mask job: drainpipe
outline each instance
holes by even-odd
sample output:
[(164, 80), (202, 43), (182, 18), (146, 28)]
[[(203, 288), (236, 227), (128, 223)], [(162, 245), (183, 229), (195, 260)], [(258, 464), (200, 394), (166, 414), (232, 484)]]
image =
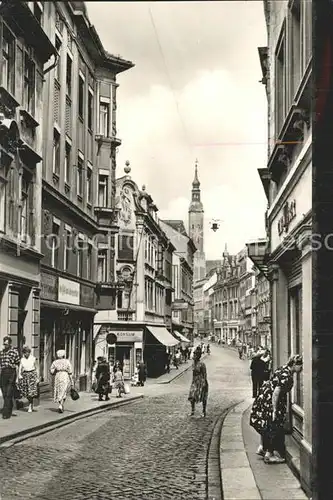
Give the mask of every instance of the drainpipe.
[(50, 71), (55, 68), (55, 67), (57, 64), (59, 59), (59, 55), (58, 53), (54, 53), (55, 59), (53, 63), (47, 68), (45, 69), (47, 70), (43, 71), (43, 75), (45, 75)]

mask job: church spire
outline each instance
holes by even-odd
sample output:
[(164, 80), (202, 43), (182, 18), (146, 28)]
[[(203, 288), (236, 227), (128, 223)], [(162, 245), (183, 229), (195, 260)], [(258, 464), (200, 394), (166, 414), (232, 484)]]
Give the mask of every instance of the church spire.
[(195, 173), (194, 180), (192, 184), (193, 188), (195, 189), (195, 188), (199, 189), (200, 187), (200, 183), (198, 177), (198, 161), (196, 158), (195, 165)]

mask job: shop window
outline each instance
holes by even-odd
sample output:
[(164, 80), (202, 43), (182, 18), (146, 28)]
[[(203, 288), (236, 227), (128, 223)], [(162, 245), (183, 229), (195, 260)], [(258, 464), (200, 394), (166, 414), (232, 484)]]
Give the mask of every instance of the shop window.
[(100, 174), (99, 176), (98, 187), (98, 206), (101, 207), (105, 207), (107, 206), (108, 192), (108, 188), (109, 176)]
[(98, 250), (97, 269), (97, 278), (98, 282), (106, 282), (107, 280), (107, 250), (105, 249), (100, 249)]
[(105, 102), (100, 102), (99, 119), (99, 133), (105, 137), (109, 137), (109, 131), (110, 111), (110, 104)]
[(119, 235), (118, 238), (118, 259), (121, 260), (126, 260), (133, 261), (134, 259), (134, 238), (133, 236), (125, 235)]
[(15, 40), (13, 36), (7, 28), (3, 25), (2, 50), (2, 83), (7, 89), (10, 93), (14, 94), (15, 90)]
[(82, 197), (83, 195), (83, 175), (84, 161), (82, 157), (78, 156), (77, 165), (77, 196)]
[(59, 132), (55, 129), (54, 128), (53, 139), (53, 173), (54, 173), (59, 176), (60, 174), (60, 136)]
[(90, 165), (89, 163), (87, 167), (86, 186), (86, 191), (87, 201), (90, 205), (92, 202), (92, 186), (93, 176), (92, 172), (93, 172), (91, 163)]
[(73, 65), (71, 57), (67, 53), (66, 66), (66, 94), (70, 97), (71, 97), (72, 91), (72, 78), (73, 68), (72, 70)]
[(33, 61), (26, 52), (24, 62), (24, 79), (23, 100), (23, 104), (25, 108), (31, 115), (35, 115), (35, 65)]
[(51, 244), (51, 265), (54, 269), (59, 267), (59, 250), (60, 240), (59, 236), (60, 228), (60, 223), (56, 221), (53, 221), (52, 227)]
[(70, 184), (71, 178), (71, 145), (70, 143), (66, 141), (65, 148), (65, 158), (64, 173), (64, 177), (65, 183)]
[[(289, 354), (302, 354), (303, 339), (302, 336), (302, 287), (298, 286), (291, 289), (289, 293), (289, 303), (290, 311), (289, 318), (290, 330), (289, 334), (290, 350)], [(297, 374), (293, 390), (292, 398), (292, 402), (303, 409), (303, 372)]]

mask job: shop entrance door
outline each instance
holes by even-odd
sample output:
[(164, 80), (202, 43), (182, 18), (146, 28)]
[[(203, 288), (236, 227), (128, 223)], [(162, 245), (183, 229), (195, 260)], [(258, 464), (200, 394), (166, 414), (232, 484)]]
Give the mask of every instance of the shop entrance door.
[(116, 361), (119, 361), (123, 369), (123, 375), (125, 379), (130, 379), (133, 374), (133, 345), (129, 345), (125, 344), (117, 343), (115, 349), (115, 355)]

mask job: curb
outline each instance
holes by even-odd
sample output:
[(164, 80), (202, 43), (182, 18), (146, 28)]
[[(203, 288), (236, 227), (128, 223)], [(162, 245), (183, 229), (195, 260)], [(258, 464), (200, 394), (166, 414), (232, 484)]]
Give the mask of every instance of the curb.
[(243, 414), (253, 402), (249, 399), (239, 403), (229, 410), (224, 420), (220, 440), (220, 458), (223, 500), (235, 500), (239, 499), (256, 500), (261, 500), (262, 497), (256, 483), (248, 458), (243, 439), (242, 426), (242, 420)]
[(103, 405), (78, 412), (52, 421), (46, 422), (35, 427), (30, 428), (0, 437), (0, 448), (12, 446), (27, 439), (41, 435), (72, 423), (78, 420), (111, 410), (111, 409), (130, 404), (145, 397), (142, 393), (127, 400), (111, 402)]

